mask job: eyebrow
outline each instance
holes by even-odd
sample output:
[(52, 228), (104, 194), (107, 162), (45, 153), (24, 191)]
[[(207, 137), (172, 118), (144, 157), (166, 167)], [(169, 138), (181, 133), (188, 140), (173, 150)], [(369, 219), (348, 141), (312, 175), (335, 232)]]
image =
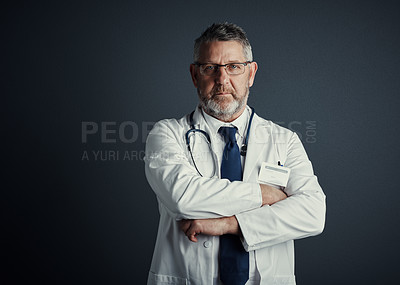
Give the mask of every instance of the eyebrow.
[[(231, 60), (233, 61), (229, 61), (224, 64), (236, 63), (240, 63), (247, 62), (246, 60), (240, 61), (242, 60)], [(209, 61), (206, 61), (201, 63), (205, 64), (217, 64), (217, 63)]]

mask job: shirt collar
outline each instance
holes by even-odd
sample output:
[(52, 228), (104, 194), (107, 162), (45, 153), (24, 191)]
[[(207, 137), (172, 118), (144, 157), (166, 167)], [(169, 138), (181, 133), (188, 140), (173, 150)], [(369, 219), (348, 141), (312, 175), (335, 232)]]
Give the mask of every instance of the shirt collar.
[(212, 134), (214, 134), (218, 133), (219, 128), (223, 126), (232, 127), (232, 126), (236, 127), (240, 136), (244, 137), (248, 122), (249, 116), (250, 116), (248, 107), (246, 107), (244, 111), (238, 118), (231, 122), (224, 122), (217, 119), (209, 115), (205, 112), (202, 109), (201, 112)]

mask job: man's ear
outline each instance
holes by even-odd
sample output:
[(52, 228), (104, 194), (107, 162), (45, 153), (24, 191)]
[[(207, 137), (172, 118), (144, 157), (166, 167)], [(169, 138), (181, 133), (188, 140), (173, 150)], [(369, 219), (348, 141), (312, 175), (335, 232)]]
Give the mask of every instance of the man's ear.
[(198, 88), (197, 83), (198, 82), (197, 77), (198, 76), (197, 73), (196, 66), (194, 64), (190, 64), (190, 72), (193, 83), (196, 88)]
[(258, 64), (255, 62), (251, 62), (250, 65), (249, 83), (249, 87), (251, 87), (253, 85), (255, 77), (255, 75), (258, 69)]

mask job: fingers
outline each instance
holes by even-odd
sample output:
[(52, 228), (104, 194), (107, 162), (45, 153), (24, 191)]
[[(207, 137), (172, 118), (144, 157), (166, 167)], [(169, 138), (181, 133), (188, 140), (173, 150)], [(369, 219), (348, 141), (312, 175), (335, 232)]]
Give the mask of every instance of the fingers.
[(185, 234), (189, 239), (189, 240), (193, 242), (197, 242), (199, 240), (196, 237), (198, 234), (196, 230), (195, 224), (193, 220), (190, 223), (190, 225), (186, 231)]
[(281, 190), (276, 188), (269, 185), (264, 184), (260, 184), (260, 186), (262, 194), (262, 205), (272, 205), (277, 202), (278, 202), (287, 198), (287, 195)]
[(197, 235), (195, 227), (192, 225), (194, 225), (193, 220), (180, 220), (179, 223), (180, 229), (183, 231), (190, 241), (195, 242), (199, 241), (198, 240), (196, 237)]
[(197, 234), (191, 234), (193, 235), (188, 235), (188, 239), (192, 242), (197, 242), (198, 240), (196, 237)]

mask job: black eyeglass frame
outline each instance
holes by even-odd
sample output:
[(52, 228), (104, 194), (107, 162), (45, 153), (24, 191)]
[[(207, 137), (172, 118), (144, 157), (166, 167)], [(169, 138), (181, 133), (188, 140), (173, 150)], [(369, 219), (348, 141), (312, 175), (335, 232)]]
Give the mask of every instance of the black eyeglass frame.
[[(245, 62), (236, 62), (228, 63), (223, 65), (211, 63), (204, 63), (194, 62), (193, 64), (199, 67), (203, 66), (204, 65), (211, 65), (217, 67), (214, 72), (213, 74), (216, 74), (217, 70), (219, 70), (220, 67), (224, 67), (225, 71), (226, 69), (226, 67), (230, 65), (238, 65), (240, 64), (244, 66), (245, 67), (250, 63), (252, 63), (252, 61), (247, 61)], [(244, 74), (244, 70), (243, 73), (237, 74), (230, 74), (227, 72), (230, 75), (239, 75)], [(200, 73), (203, 75), (208, 75), (202, 73), (201, 69), (200, 68)]]

